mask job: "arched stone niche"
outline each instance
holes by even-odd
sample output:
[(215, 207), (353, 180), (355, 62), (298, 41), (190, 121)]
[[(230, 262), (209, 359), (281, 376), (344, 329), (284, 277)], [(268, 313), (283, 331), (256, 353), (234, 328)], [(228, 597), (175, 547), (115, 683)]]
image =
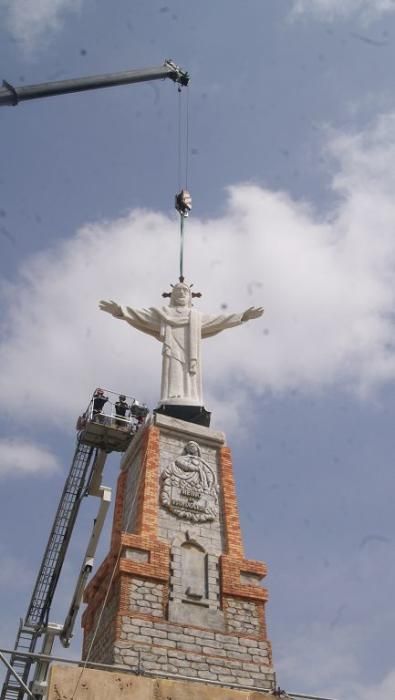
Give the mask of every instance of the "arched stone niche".
[(187, 602), (208, 606), (208, 579), (207, 554), (203, 548), (195, 542), (190, 540), (184, 542), (181, 546), (181, 576), (183, 592), (183, 600)]
[(177, 622), (211, 627), (222, 630), (224, 626), (224, 618), (223, 613), (220, 609), (219, 568), (217, 555), (208, 552), (198, 538), (190, 535), (189, 531), (185, 531), (174, 538), (171, 548), (171, 568), (169, 602), (169, 620)]

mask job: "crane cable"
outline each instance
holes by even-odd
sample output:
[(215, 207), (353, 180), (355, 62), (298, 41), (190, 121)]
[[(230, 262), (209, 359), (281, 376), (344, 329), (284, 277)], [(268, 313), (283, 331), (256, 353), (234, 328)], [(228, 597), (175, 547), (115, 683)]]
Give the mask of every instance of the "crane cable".
[(186, 92), (186, 142), (185, 165), (185, 187), (187, 191), (188, 189), (189, 164), (189, 96), (190, 94), (188, 89)]
[[(181, 93), (182, 93), (181, 86), (178, 86), (178, 180), (179, 192), (175, 198), (175, 207), (180, 216), (180, 233), (179, 278), (182, 282), (184, 278), (184, 228), (185, 220), (188, 216), (192, 208), (192, 201), (191, 196), (188, 190), (189, 164), (189, 91), (187, 91), (186, 108), (186, 116), (183, 120), (182, 102)], [(184, 178), (182, 176), (182, 151), (183, 131), (185, 131), (185, 167)], [(185, 187), (181, 186), (184, 179)], [(183, 129), (183, 121), (185, 121), (185, 125)]]

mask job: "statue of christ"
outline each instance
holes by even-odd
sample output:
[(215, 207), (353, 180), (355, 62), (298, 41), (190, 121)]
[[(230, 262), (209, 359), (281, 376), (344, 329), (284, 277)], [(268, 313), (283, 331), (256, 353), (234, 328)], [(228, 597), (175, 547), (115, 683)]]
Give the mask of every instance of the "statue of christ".
[(251, 307), (242, 313), (213, 315), (202, 313), (192, 307), (192, 295), (190, 286), (182, 280), (172, 288), (169, 305), (161, 308), (137, 309), (129, 307), (123, 308), (114, 301), (100, 301), (100, 308), (118, 319), (124, 320), (137, 329), (158, 339), (162, 344), (162, 371), (160, 404), (165, 405), (170, 404), (184, 406), (203, 406), (201, 362), (201, 339), (215, 335), (228, 328), (232, 328), (252, 319), (260, 317), (263, 313), (262, 307)]

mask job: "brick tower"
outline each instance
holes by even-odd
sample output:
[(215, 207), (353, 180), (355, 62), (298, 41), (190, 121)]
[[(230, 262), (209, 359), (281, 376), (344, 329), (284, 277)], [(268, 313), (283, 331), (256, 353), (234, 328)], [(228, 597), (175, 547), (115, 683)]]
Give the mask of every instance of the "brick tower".
[(266, 589), (259, 584), (267, 572), (264, 564), (244, 557), (230, 450), (226, 445), (224, 434), (203, 426), (157, 413), (149, 424), (137, 434), (123, 458), (118, 482), (110, 552), (91, 581), (85, 593), (86, 608), (82, 622), (84, 633), (84, 658), (105, 664), (121, 664), (127, 669), (172, 677), (216, 681), (225, 686), (273, 690), (275, 684), (270, 643), (267, 638), (265, 619)]

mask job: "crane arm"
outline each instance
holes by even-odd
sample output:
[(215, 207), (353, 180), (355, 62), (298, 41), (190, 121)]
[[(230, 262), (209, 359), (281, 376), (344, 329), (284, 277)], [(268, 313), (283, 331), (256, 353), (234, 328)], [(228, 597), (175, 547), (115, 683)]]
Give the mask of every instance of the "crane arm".
[(15, 87), (4, 80), (3, 86), (0, 90), (0, 106), (15, 106), (24, 101), (65, 94), (122, 85), (168, 78), (179, 84), (186, 86), (189, 81), (189, 75), (170, 60), (166, 60), (162, 66), (94, 76), (90, 76), (66, 80), (49, 82), (33, 85)]

